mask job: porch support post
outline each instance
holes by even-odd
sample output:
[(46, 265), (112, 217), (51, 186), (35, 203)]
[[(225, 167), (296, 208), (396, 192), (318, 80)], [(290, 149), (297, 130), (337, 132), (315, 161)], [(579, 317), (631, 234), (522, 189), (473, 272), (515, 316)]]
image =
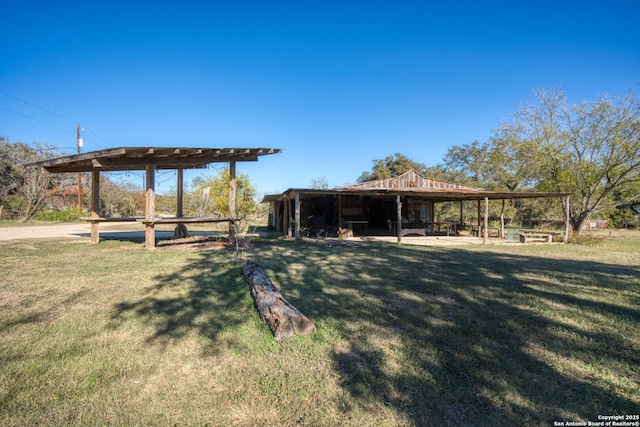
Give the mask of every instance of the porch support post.
[(479, 198), (477, 201), (477, 236), (478, 238), (481, 237), (481, 201)]
[(288, 197), (285, 200), (284, 213), (285, 223), (284, 227), (286, 236), (291, 238), (292, 233), (290, 220), (291, 215), (290, 210), (290, 201)]
[[(236, 197), (237, 193), (236, 184), (236, 161), (230, 161), (229, 166), (230, 177), (229, 186), (229, 209), (230, 217), (235, 220), (236, 218)], [(236, 228), (235, 221), (229, 221), (229, 242), (234, 241), (236, 233)]]
[(145, 220), (147, 221), (145, 225), (145, 249), (155, 249), (155, 225), (149, 221), (155, 220), (155, 168), (153, 164), (146, 164), (146, 179), (145, 202)]
[(338, 225), (337, 223), (338, 228), (342, 227), (342, 195), (338, 195)]
[(97, 221), (91, 221), (91, 243), (99, 243), (99, 222), (96, 220), (99, 218), (100, 192), (100, 173), (98, 169), (92, 169), (92, 175), (91, 218)]
[(274, 229), (278, 232), (282, 231), (281, 223), (280, 221), (281, 205), (281, 201), (276, 199), (275, 204), (275, 214), (274, 212), (275, 220), (275, 225)]
[(485, 201), (484, 219), (483, 240), (483, 244), (486, 244), (488, 240), (488, 225), (489, 205), (489, 199), (485, 196), (484, 203)]
[(460, 222), (460, 226), (464, 225), (463, 224), (463, 200), (460, 200), (459, 213)]
[(295, 217), (294, 216), (295, 224), (294, 235), (296, 239), (300, 239), (301, 235), (300, 234), (300, 224), (301, 208), (300, 210), (301, 200), (300, 195), (299, 193), (295, 193), (295, 209), (294, 213)]
[(400, 195), (396, 195), (397, 215), (397, 228), (396, 226), (397, 232), (397, 244), (401, 244), (402, 219), (402, 203)]
[(568, 243), (568, 238), (570, 230), (570, 196), (567, 195), (565, 199), (565, 209), (566, 211), (564, 232), (563, 239), (563, 243)]
[(502, 239), (504, 239), (505, 226), (504, 221), (505, 201), (505, 199), (502, 199), (501, 218), (501, 222), (500, 233), (499, 237)]

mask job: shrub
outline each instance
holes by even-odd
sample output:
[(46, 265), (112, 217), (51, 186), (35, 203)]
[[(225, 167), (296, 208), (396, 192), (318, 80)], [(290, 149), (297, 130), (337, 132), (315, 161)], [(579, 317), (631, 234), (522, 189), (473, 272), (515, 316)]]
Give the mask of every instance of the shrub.
[(84, 211), (82, 209), (74, 208), (63, 210), (59, 210), (45, 211), (39, 212), (35, 215), (34, 219), (39, 221), (62, 222), (73, 222), (77, 221), (84, 215)]

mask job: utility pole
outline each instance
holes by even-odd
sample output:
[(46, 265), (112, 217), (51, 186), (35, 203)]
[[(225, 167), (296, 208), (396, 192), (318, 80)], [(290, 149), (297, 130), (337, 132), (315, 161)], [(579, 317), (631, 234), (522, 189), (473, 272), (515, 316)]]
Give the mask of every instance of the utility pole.
[[(77, 177), (77, 208), (81, 210), (82, 208), (82, 186), (81, 182), (82, 176), (80, 172), (78, 172)], [(76, 128), (77, 153), (80, 154), (81, 148), (83, 145), (83, 141), (80, 134), (80, 125), (77, 125)]]

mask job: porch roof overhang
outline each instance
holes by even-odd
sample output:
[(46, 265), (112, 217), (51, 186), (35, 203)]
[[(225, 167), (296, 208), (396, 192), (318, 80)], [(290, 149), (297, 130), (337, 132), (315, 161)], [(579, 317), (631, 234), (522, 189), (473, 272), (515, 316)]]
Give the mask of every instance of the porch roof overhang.
[(120, 147), (66, 156), (27, 164), (25, 166), (35, 168), (41, 168), (44, 172), (53, 173), (86, 172), (97, 170), (102, 171), (112, 171), (145, 170), (147, 166), (152, 165), (156, 169), (189, 169), (206, 168), (209, 163), (220, 162), (257, 161), (259, 156), (280, 153), (281, 149), (269, 148), (192, 148), (160, 147)]
[(272, 194), (264, 196), (262, 202), (265, 203), (281, 200), (292, 197), (298, 194), (305, 197), (337, 195), (378, 197), (393, 196), (410, 197), (437, 202), (475, 200), (483, 200), (486, 198), (491, 200), (537, 198), (565, 197), (573, 194), (569, 192), (525, 192), (497, 191), (474, 189), (431, 189), (409, 188), (394, 188), (390, 189), (380, 188), (356, 188), (343, 187), (334, 189), (311, 189), (291, 188), (280, 194)]

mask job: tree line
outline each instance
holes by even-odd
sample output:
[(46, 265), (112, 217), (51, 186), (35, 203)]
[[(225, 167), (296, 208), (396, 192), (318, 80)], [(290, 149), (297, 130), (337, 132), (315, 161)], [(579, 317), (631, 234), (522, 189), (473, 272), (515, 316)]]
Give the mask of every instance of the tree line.
[[(494, 130), (489, 140), (482, 143), (478, 141), (450, 148), (440, 164), (429, 168), (400, 154), (382, 159), (375, 160), (371, 172), (363, 172), (357, 180), (360, 182), (397, 176), (412, 168), (430, 177), (448, 180), (493, 190), (521, 191), (526, 190), (572, 193), (569, 216), (573, 230), (581, 231), (589, 218), (612, 218), (620, 224), (634, 221), (634, 215), (640, 214), (640, 101), (633, 90), (616, 97), (603, 96), (594, 102), (569, 103), (566, 95), (561, 88), (535, 90), (532, 100), (526, 102)], [(543, 201), (527, 203), (544, 205)]]
[[(524, 103), (493, 131), (488, 141), (452, 146), (438, 165), (428, 167), (401, 154), (374, 160), (371, 171), (361, 173), (358, 182), (395, 177), (412, 168), (430, 177), (493, 190), (571, 192), (570, 222), (575, 230), (581, 231), (587, 219), (612, 218), (620, 224), (634, 221), (634, 215), (640, 214), (640, 100), (634, 91), (611, 97), (603, 96), (593, 102), (569, 103), (568, 98), (561, 88), (535, 90), (532, 99)], [(0, 217), (29, 220), (52, 205), (47, 199), (77, 185), (75, 174), (45, 174), (23, 167), (27, 163), (58, 156), (56, 148), (38, 143), (11, 142), (5, 137), (0, 137)], [(221, 169), (216, 177), (196, 177), (185, 195), (185, 215), (228, 215), (228, 169)], [(101, 214), (131, 216), (143, 211), (144, 200), (140, 191), (130, 182), (118, 183), (104, 175), (101, 184)], [(247, 175), (239, 174), (237, 178), (238, 208), (243, 217), (257, 210), (256, 192)], [(512, 206), (517, 213), (543, 216), (551, 207), (544, 201), (517, 202)], [(175, 209), (175, 194), (158, 197), (157, 206), (169, 212)], [(326, 187), (326, 178), (311, 182), (313, 186)], [(83, 187), (89, 188), (89, 175), (83, 174)]]

